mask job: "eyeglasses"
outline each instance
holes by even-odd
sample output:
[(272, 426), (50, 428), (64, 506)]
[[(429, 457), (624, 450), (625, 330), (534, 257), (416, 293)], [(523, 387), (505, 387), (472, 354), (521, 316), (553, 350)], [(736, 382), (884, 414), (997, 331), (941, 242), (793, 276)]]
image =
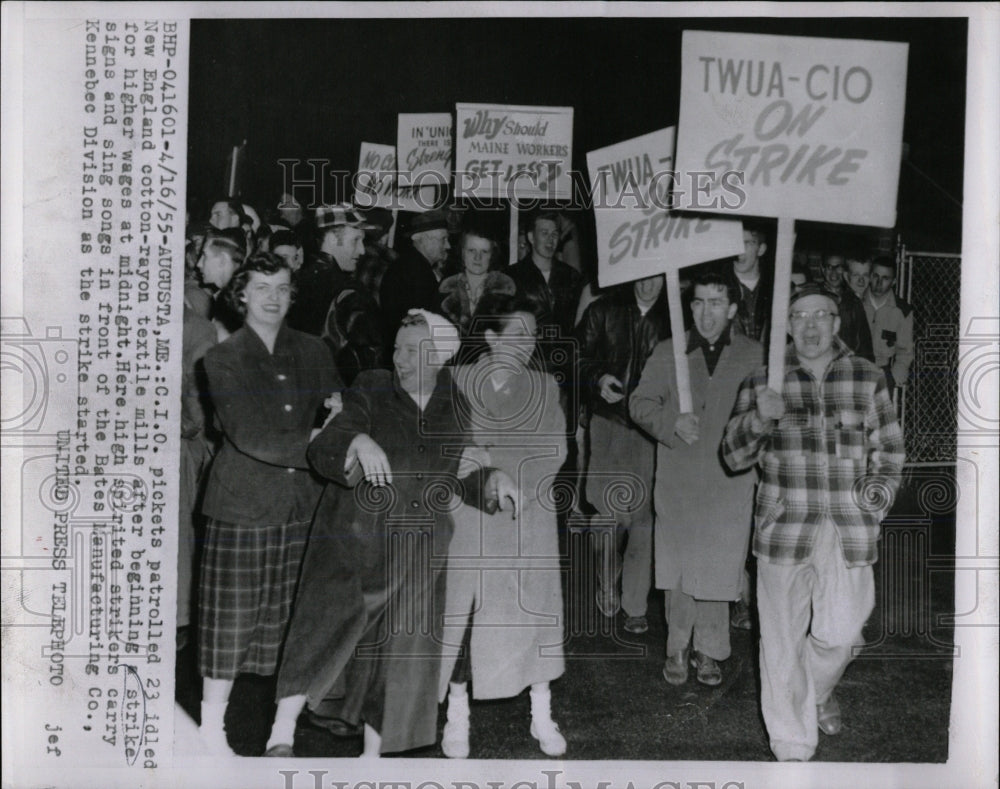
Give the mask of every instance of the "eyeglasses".
[(812, 321), (818, 323), (833, 319), (838, 314), (836, 311), (824, 310), (820, 309), (812, 312), (804, 311), (794, 311), (790, 312), (790, 319), (792, 323), (803, 324)]

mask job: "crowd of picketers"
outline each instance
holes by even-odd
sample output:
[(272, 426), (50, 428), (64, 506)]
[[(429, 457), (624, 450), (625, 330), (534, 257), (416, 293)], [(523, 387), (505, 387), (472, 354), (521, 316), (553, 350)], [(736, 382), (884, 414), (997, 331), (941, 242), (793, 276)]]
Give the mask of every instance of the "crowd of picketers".
[[(482, 218), (441, 209), (401, 216), (340, 203), (307, 209), (285, 194), (266, 215), (232, 198), (214, 202), (206, 223), (188, 223), (184, 311), (184, 379), (178, 592), (178, 647), (196, 643), (203, 682), (200, 733), (208, 751), (231, 755), (223, 720), (234, 681), (242, 673), (277, 676), (277, 709), (265, 756), (293, 756), (296, 724), (302, 716), (339, 736), (360, 736), (364, 758), (434, 745), (440, 704), (444, 706), (443, 752), (454, 759), (469, 756), (470, 699), (512, 698), (530, 691), (530, 734), (547, 756), (573, 755), (572, 736), (551, 719), (551, 684), (565, 672), (565, 637), (558, 531), (569, 512), (595, 523), (593, 596), (596, 609), (634, 635), (646, 632), (649, 592), (663, 589), (667, 633), (663, 679), (671, 686), (721, 683), (733, 628), (759, 628), (762, 714), (778, 760), (809, 760), (821, 731), (835, 736), (844, 724), (834, 691), (873, 608), (877, 540), (902, 475), (903, 441), (892, 393), (907, 384), (913, 355), (912, 310), (895, 293), (896, 261), (851, 250), (829, 250), (819, 272), (793, 265), (784, 362), (780, 390), (769, 384), (765, 352), (775, 285), (766, 230), (745, 223), (743, 254), (683, 271), (685, 337), (672, 339), (663, 274), (601, 290), (592, 281), (594, 262), (571, 214), (542, 208), (524, 217), (515, 264)], [(684, 343), (691, 405), (681, 408), (673, 342)]]

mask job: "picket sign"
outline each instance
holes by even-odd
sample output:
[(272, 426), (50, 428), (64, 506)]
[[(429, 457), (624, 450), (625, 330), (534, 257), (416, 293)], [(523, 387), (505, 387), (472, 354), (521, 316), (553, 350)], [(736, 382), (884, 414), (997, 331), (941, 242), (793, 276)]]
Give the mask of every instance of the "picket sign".
[(905, 43), (694, 31), (684, 31), (682, 41), (682, 81), (676, 159), (679, 172), (705, 172), (705, 188), (679, 193), (679, 206), (690, 210), (778, 218), (773, 303), (768, 360), (768, 387), (781, 392), (786, 339), (791, 265), (795, 219), (883, 227), (894, 227), (902, 144), (908, 47)]
[(452, 148), (452, 117), (450, 113), (398, 113), (397, 118), (396, 169), (397, 188), (411, 199), (411, 209), (421, 212), (429, 210), (438, 203), (443, 190), (451, 178)]
[(456, 108), (455, 158), (455, 197), (484, 197), (506, 199), (510, 204), (510, 264), (517, 261), (518, 220), (517, 198), (547, 200), (572, 197), (571, 182), (573, 107), (560, 107), (457, 103)]
[(586, 153), (594, 204), (599, 282), (601, 288), (665, 273), (676, 369), (677, 393), (682, 412), (691, 411), (690, 377), (686, 353), (678, 270), (692, 265), (739, 254), (743, 249), (742, 223), (737, 219), (674, 212), (669, 209), (669, 185), (679, 179), (673, 170), (675, 127), (668, 127)]

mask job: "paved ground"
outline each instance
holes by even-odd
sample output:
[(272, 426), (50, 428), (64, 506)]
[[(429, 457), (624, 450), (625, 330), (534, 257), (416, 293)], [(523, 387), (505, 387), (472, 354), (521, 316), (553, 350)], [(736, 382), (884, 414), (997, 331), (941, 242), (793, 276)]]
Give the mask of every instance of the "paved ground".
[[(665, 636), (661, 594), (650, 595), (650, 631), (637, 637), (622, 630), (623, 616), (608, 621), (596, 611), (581, 570), (566, 573), (568, 638), (566, 675), (553, 684), (553, 712), (570, 744), (566, 759), (611, 760), (711, 760), (768, 761), (771, 757), (759, 708), (755, 632), (733, 631), (733, 656), (723, 665), (724, 681), (717, 689), (700, 686), (693, 679), (680, 688), (668, 686), (661, 677)], [(845, 717), (845, 731), (837, 737), (821, 736), (815, 760), (845, 762), (946, 762), (951, 684), (951, 628), (942, 618), (953, 611), (953, 574), (954, 518), (913, 486), (901, 496), (885, 529), (881, 561), (876, 567), (877, 606), (864, 631), (868, 646), (847, 672), (837, 692)], [(540, 759), (545, 758), (528, 734), (529, 702), (526, 692), (516, 699), (472, 703), (471, 757), (477, 759)], [(261, 755), (273, 713), (273, 679), (245, 676), (236, 683), (226, 722), (231, 744), (240, 755)], [(302, 721), (296, 735), (297, 756), (352, 756), (360, 753), (360, 739), (339, 739)], [(177, 658), (177, 700), (197, 719), (200, 688), (191, 646)], [(409, 758), (443, 756), (437, 746), (405, 754)]]

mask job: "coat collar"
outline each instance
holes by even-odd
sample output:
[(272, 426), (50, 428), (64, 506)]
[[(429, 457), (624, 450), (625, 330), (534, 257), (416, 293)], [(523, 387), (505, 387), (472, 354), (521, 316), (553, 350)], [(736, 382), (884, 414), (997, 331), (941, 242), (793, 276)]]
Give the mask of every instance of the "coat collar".
[(293, 332), (283, 322), (279, 328), (276, 338), (273, 353), (269, 352), (264, 342), (256, 332), (249, 326), (245, 324), (232, 335), (233, 341), (249, 354), (262, 358), (290, 355), (294, 352), (295, 345)]

